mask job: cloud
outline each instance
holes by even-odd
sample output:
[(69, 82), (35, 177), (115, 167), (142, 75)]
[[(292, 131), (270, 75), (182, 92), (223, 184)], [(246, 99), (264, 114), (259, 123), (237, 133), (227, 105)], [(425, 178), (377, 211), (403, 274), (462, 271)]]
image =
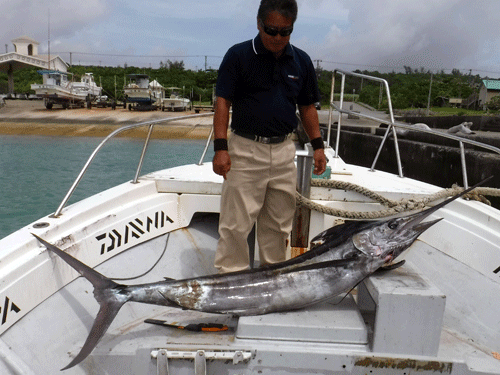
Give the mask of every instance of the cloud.
[[(258, 0), (222, 0), (215, 3), (204, 0), (184, 0), (180, 2), (176, 1), (154, 0), (143, 0), (141, 1), (128, 1), (127, 6), (136, 13), (156, 17), (161, 17), (165, 19), (165, 23), (168, 24), (168, 20), (173, 18), (180, 19), (200, 19), (205, 21), (208, 19), (231, 19), (237, 16), (242, 17), (250, 16), (255, 19), (259, 2)], [(250, 8), (255, 11), (249, 12)]]
[(99, 21), (110, 12), (110, 7), (105, 0), (48, 0), (44, 1), (30, 0), (11, 1), (5, 0), (0, 0), (0, 7), (2, 10), (2, 24), (0, 27), (0, 35), (9, 40), (22, 35), (28, 35), (40, 41), (45, 41), (48, 39), (49, 27), (49, 12), (50, 14), (50, 31), (51, 37), (66, 37), (71, 35), (77, 31)]
[(348, 10), (343, 5), (340, 0), (298, 0), (298, 22), (306, 22), (309, 20), (320, 20), (318, 19), (329, 20), (330, 22), (343, 23), (347, 22)]
[(372, 64), (390, 67), (407, 65), (416, 68), (424, 67), (428, 69), (447, 69), (470, 66), (472, 68), (487, 65), (483, 58), (487, 46), (498, 45), (499, 39), (498, 33), (494, 33), (500, 20), (500, 2), (493, 0), (470, 1), (466, 0), (434, 0), (430, 2), (398, 0), (342, 0), (341, 4), (348, 12), (348, 28), (332, 27), (321, 43), (316, 43), (315, 51), (325, 60), (363, 64)]
[[(496, 31), (500, 20), (500, 0), (437, 0), (427, 1), (405, 0), (298, 0), (299, 12), (291, 42), (309, 53), (314, 60), (322, 60), (323, 68), (368, 69), (375, 67), (381, 71), (389, 71), (404, 65), (435, 70), (455, 68), (498, 71), (500, 36)], [(0, 30), (4, 44), (24, 34), (40, 41), (39, 53), (47, 53), (48, 13), (50, 7), (51, 50), (55, 52), (65, 52), (64, 59), (69, 59), (69, 51), (101, 55), (80, 55), (76, 61), (83, 63), (101, 62), (111, 65), (133, 64), (132, 58), (106, 57), (111, 54), (124, 55), (143, 55), (181, 51), (187, 56), (198, 55), (223, 56), (229, 47), (236, 43), (252, 38), (257, 34), (256, 15), (260, 0), (220, 0), (217, 4), (203, 0), (185, 0), (178, 2), (159, 0), (16, 0), (0, 0), (2, 15)], [(204, 57), (192, 64), (196, 66), (204, 66)], [(210, 64), (215, 67), (221, 60), (214, 59)], [(160, 63), (151, 58), (146, 65)], [(346, 66), (338, 63), (354, 64)]]

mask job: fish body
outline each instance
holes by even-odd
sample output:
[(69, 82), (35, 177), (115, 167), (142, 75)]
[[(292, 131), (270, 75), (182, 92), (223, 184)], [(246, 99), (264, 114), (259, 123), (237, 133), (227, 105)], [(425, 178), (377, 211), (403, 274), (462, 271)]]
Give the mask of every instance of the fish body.
[(231, 275), (209, 276), (185, 280), (161, 282), (156, 284), (147, 284), (128, 287), (127, 290), (130, 294), (130, 301), (143, 302), (181, 307), (187, 309), (213, 313), (235, 314), (240, 316), (249, 315), (259, 315), (274, 312), (292, 310), (308, 306), (319, 302), (346, 291), (370, 274), (368, 265), (364, 256), (357, 259), (339, 260), (318, 263), (302, 264), (250, 273), (236, 273)]
[(95, 298), (101, 305), (90, 333), (79, 354), (62, 370), (75, 366), (89, 355), (108, 328), (123, 304), (129, 301), (168, 306), (213, 313), (243, 315), (257, 315), (298, 309), (318, 303), (351, 289), (372, 273), (393, 261), (416, 240), (418, 236), (441, 219), (428, 222), (421, 221), (443, 206), (474, 189), (477, 185), (425, 211), (399, 218), (376, 221), (349, 221), (326, 230), (313, 239), (311, 250), (298, 257), (279, 263), (252, 270), (180, 280), (167, 279), (159, 282), (134, 285), (123, 285), (114, 282), (60, 249), (35, 235), (38, 240), (49, 250), (55, 253), (93, 284)]

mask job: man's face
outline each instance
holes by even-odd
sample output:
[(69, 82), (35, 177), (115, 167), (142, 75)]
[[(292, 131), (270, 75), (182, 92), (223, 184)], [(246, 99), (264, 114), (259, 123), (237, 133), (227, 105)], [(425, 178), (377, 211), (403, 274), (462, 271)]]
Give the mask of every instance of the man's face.
[[(265, 48), (271, 52), (277, 57), (281, 55), (289, 41), (291, 31), (293, 28), (293, 22), (291, 18), (284, 17), (277, 11), (272, 11), (264, 21), (258, 20), (258, 25), (259, 33)], [(288, 34), (288, 36), (283, 36), (280, 34)], [(274, 36), (270, 35), (269, 33), (277, 35)], [(275, 32), (279, 30), (279, 34)]]

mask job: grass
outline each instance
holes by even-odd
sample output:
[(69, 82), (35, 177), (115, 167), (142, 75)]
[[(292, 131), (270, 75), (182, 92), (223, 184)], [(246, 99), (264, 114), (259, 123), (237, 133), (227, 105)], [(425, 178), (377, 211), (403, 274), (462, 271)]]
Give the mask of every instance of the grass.
[[(470, 110), (462, 108), (444, 107), (430, 107), (430, 116), (477, 116), (498, 115), (499, 111), (488, 111)], [(424, 116), (428, 113), (426, 108), (407, 108), (405, 109), (396, 109), (394, 112), (403, 115), (413, 115)]]
[(209, 101), (192, 101), (192, 104), (196, 106), (199, 105), (207, 106), (211, 106), (213, 104)]
[(472, 110), (464, 109), (464, 108), (442, 107), (432, 107), (431, 110), (434, 114), (443, 115), (460, 115), (458, 116), (465, 115), (487, 115), (488, 113), (484, 111)]

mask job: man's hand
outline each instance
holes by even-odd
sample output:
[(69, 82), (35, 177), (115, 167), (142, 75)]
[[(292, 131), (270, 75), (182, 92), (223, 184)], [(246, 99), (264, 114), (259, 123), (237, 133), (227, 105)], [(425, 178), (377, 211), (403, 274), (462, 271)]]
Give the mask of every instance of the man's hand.
[[(319, 127), (318, 113), (313, 103), (309, 105), (303, 106), (299, 106), (299, 111), (302, 122), (304, 129), (311, 140), (321, 137), (321, 133)], [(320, 175), (325, 172), (326, 168), (326, 157), (324, 153), (324, 149), (318, 149), (314, 151), (314, 175)]]
[(229, 171), (231, 168), (231, 162), (230, 157), (228, 151), (222, 150), (218, 151), (216, 151), (213, 160), (213, 171), (217, 174), (223, 176), (225, 180), (226, 179), (226, 175)]
[(316, 175), (320, 175), (325, 172), (327, 163), (326, 158), (324, 151), (324, 149), (317, 149), (314, 153), (313, 157), (314, 159), (314, 172), (312, 172)]

